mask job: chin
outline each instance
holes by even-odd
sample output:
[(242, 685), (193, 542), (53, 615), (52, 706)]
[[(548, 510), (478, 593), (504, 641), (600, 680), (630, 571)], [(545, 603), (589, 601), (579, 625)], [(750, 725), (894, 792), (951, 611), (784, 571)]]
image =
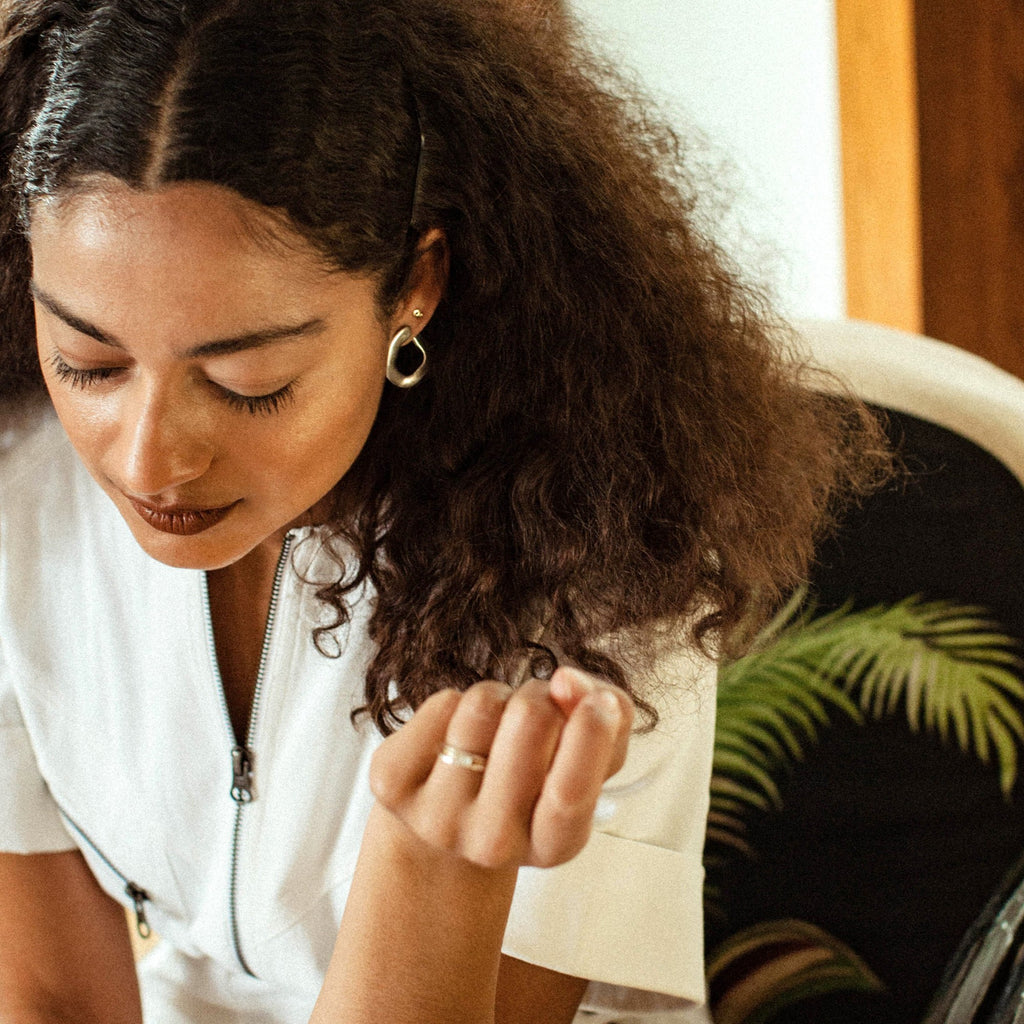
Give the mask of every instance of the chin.
[(216, 528), (199, 535), (183, 536), (161, 533), (142, 523), (128, 523), (135, 539), (144, 552), (156, 561), (173, 568), (211, 571), (224, 568), (238, 561), (246, 555), (251, 548), (238, 543), (232, 543), (209, 535), (216, 532)]

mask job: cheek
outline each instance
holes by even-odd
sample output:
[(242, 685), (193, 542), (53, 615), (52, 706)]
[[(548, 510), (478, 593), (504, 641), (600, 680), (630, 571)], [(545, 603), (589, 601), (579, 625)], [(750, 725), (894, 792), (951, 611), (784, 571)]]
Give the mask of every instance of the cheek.
[(382, 385), (375, 382), (372, 387), (362, 389), (355, 394), (331, 399), (319, 405), (320, 412), (305, 424), (301, 434), (293, 434), (288, 445), (296, 462), (303, 465), (302, 472), (322, 478), (333, 474), (332, 484), (336, 482), (352, 464), (363, 447), (373, 425), (380, 402)]
[(81, 458), (88, 465), (94, 465), (103, 452), (109, 432), (109, 427), (92, 406), (81, 402), (79, 396), (57, 383), (55, 387), (48, 379), (52, 404), (70, 442)]

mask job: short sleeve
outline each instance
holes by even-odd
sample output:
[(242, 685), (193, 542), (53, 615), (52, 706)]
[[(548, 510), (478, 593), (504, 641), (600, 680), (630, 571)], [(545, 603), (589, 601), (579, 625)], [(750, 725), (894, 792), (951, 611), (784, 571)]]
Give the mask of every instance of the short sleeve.
[(39, 771), (29, 735), (25, 727), (0, 646), (0, 852), (21, 853), (41, 853), (68, 850), (75, 847), (64, 826), (59, 812)]
[(703, 855), (715, 721), (715, 670), (713, 662), (693, 652), (682, 652), (664, 664), (659, 675), (666, 681), (665, 694), (655, 701), (661, 719), (653, 731), (632, 736), (627, 763), (605, 786), (595, 814), (594, 831), (585, 849), (574, 860), (553, 869), (521, 869), (503, 947), (506, 954), (556, 971), (593, 980), (590, 994), (615, 992), (619, 1007), (630, 1003), (621, 990), (637, 990), (637, 1004), (651, 1001), (639, 993), (657, 993), (699, 1003), (705, 998), (703, 934)]

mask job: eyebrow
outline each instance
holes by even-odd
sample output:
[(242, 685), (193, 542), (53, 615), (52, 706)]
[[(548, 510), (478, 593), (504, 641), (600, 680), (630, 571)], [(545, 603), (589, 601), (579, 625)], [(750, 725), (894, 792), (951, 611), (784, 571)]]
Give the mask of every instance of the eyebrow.
[[(274, 326), (231, 337), (209, 341), (189, 348), (185, 354), (188, 358), (216, 356), (264, 347), (278, 342), (313, 336), (322, 332), (327, 327), (323, 318), (314, 318), (298, 324)], [(122, 350), (127, 347), (114, 336), (68, 310), (57, 300), (41, 289), (33, 280), (30, 284), (30, 291), (40, 305), (75, 330), (105, 345)]]

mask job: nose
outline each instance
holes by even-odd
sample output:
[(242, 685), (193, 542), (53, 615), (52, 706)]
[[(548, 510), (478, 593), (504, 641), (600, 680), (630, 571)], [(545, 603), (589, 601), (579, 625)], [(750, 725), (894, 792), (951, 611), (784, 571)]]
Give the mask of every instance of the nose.
[(123, 488), (136, 497), (147, 498), (161, 495), (202, 476), (209, 468), (213, 455), (208, 429), (185, 396), (152, 386), (141, 385), (127, 394), (120, 413), (112, 473)]

